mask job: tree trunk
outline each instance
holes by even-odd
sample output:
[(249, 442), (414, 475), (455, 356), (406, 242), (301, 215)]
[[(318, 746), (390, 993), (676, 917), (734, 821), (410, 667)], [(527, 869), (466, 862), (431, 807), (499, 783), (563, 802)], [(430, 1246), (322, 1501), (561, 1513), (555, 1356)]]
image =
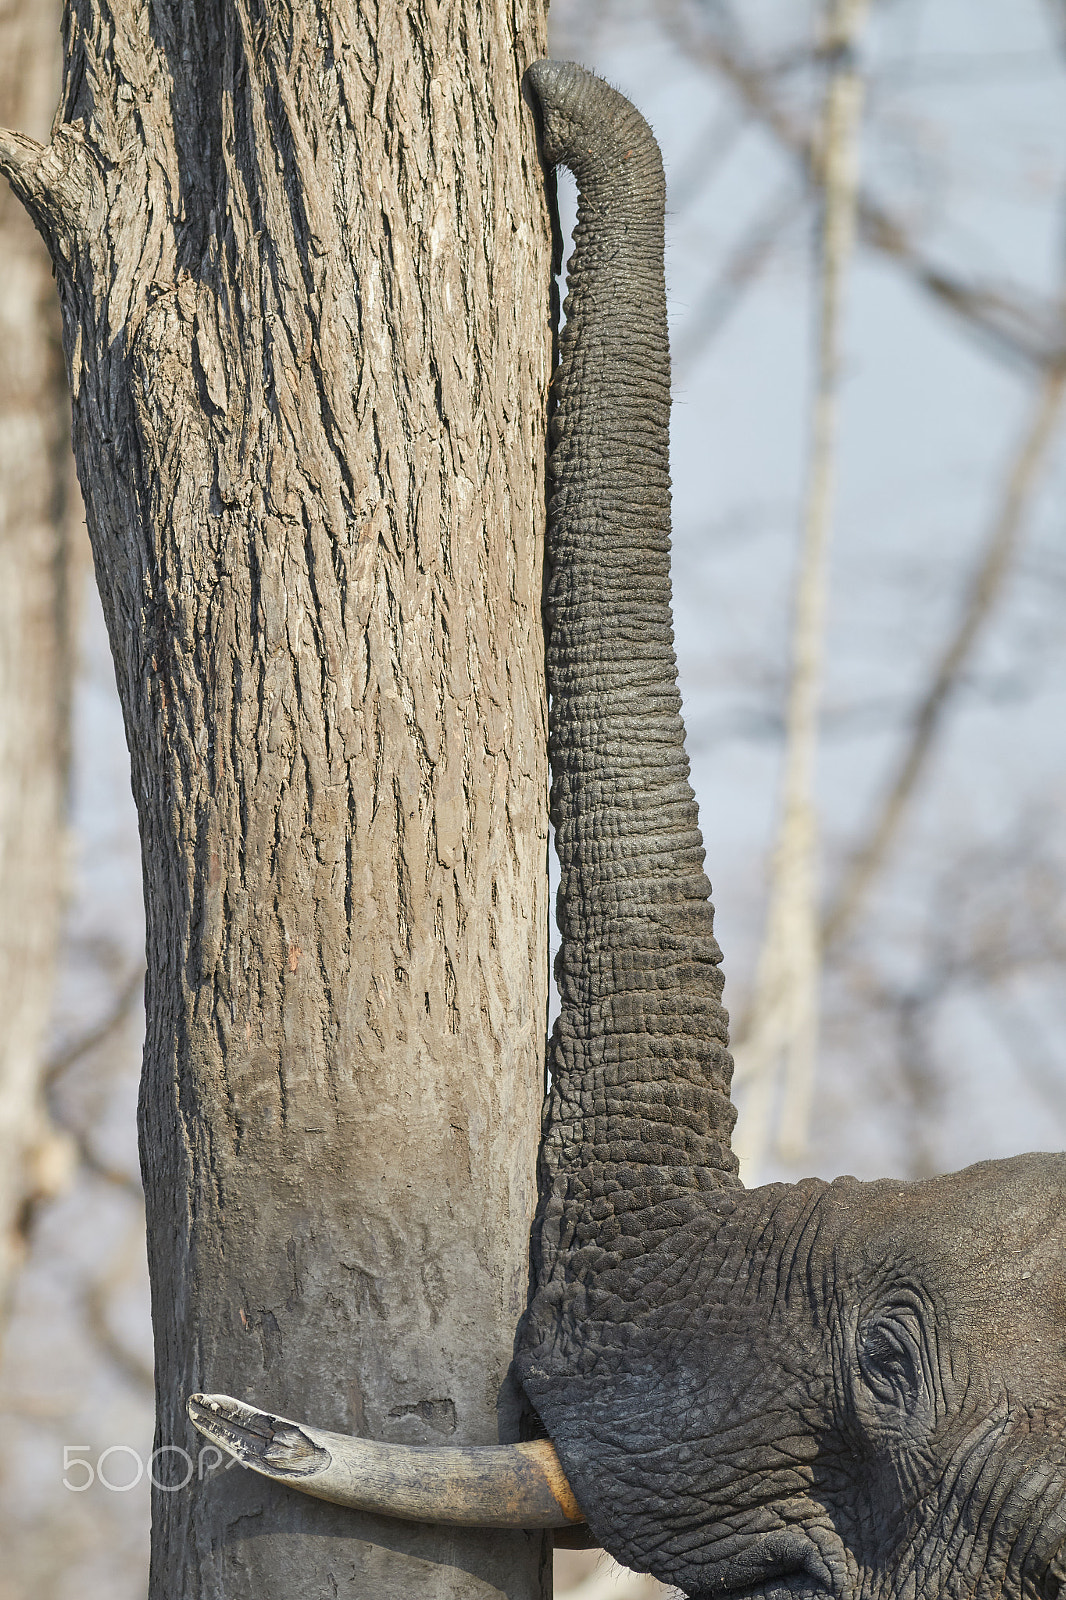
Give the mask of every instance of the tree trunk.
[[(43, 157), (19, 139), (0, 140), (0, 157), (54, 248), (63, 303), (79, 468), (127, 727), (142, 840), (147, 916), (147, 1029), (140, 1121), (157, 1351), (158, 1445), (198, 1448), (183, 1409), (190, 1390), (225, 1391), (327, 1427), (399, 1442), (488, 1442), (516, 1437), (518, 1409), (506, 1382), (515, 1322), (525, 1303), (546, 1010), (546, 741), (540, 622), (544, 394), (549, 370), (549, 241), (532, 119), (520, 96), (521, 71), (544, 50), (541, 2), (374, 5), (368, 0), (236, 0), (161, 7), (142, 0), (71, 0), (63, 123)], [(461, 1532), (375, 1520), (302, 1498), (234, 1468), (155, 1495), (152, 1596), (541, 1596), (548, 1549), (540, 1535)], [(180, 1457), (168, 1456), (156, 1476), (181, 1480)]]
[[(60, 346), (60, 321), (47, 252), (6, 184), (0, 191), (0, 733), (0, 1084), (0, 1327), (9, 1307), (13, 1276), (22, 1252), (26, 1205), (47, 1178), (40, 1159), (50, 1147), (40, 1099), (42, 1051), (50, 1004), (63, 881), (63, 847), (70, 664), (68, 582), (73, 527), (69, 438), (70, 414)], [(47, 134), (59, 81), (59, 5), (51, 0), (12, 0), (0, 6), (0, 124), (12, 123), (39, 137)]]

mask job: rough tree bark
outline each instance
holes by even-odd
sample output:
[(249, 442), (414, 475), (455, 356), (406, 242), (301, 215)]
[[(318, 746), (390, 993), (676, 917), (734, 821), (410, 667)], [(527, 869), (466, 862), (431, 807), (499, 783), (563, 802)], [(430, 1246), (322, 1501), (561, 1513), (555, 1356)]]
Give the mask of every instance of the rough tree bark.
[[(402, 1442), (515, 1438), (518, 1410), (505, 1385), (515, 1321), (525, 1302), (546, 1009), (546, 741), (540, 629), (543, 402), (549, 367), (549, 248), (542, 175), (520, 75), (545, 44), (542, 0), (416, 0), (401, 6), (365, 0), (69, 0), (64, 100), (49, 149), (0, 135), (0, 160), (51, 245), (59, 277), (81, 481), (124, 710), (142, 840), (147, 918), (147, 1021), (141, 1127), (157, 1352), (158, 1444), (197, 1448), (183, 1408), (190, 1390), (226, 1391), (329, 1427)], [(153, 1596), (535, 1596), (548, 1580), (542, 1537), (444, 1531), (353, 1516), (233, 1469), (154, 1496)]]
[[(0, 188), (0, 728), (0, 1085), (0, 1329), (6, 1319), (15, 1269), (22, 1254), (26, 1205), (49, 1181), (49, 1152), (58, 1147), (48, 1132), (40, 1098), (42, 1058), (61, 905), (70, 664), (69, 575), (74, 526), (69, 439), (70, 414), (60, 344), (60, 322), (48, 254), (6, 184)], [(59, 0), (0, 0), (0, 124), (13, 123), (33, 135), (46, 136), (59, 82)]]

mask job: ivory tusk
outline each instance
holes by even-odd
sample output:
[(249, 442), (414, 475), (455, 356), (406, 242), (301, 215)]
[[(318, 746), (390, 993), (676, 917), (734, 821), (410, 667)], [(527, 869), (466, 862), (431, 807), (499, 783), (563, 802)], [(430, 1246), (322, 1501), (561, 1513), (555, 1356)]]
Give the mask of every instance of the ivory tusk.
[(423, 1522), (499, 1528), (562, 1528), (585, 1522), (552, 1444), (547, 1440), (499, 1446), (451, 1447), (392, 1445), (323, 1430), (260, 1411), (229, 1396), (196, 1394), (188, 1399), (188, 1415), (199, 1432), (245, 1467), (309, 1495), (358, 1510)]

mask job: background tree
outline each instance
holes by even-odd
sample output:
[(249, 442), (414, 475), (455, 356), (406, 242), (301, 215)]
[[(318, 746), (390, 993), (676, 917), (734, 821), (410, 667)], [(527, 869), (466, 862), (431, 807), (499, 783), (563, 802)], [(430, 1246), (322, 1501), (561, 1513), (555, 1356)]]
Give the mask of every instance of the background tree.
[[(0, 1035), (0, 1339), (34, 1201), (61, 1185), (69, 1164), (69, 1145), (50, 1125), (41, 1084), (63, 889), (69, 699), (72, 577), (79, 517), (69, 449), (69, 403), (62, 365), (59, 318), (48, 256), (28, 219), (5, 185), (0, 195), (0, 569), (0, 1015), (5, 1020)], [(10, 0), (0, 7), (0, 124), (13, 123), (33, 135), (45, 136), (54, 107), (59, 75), (59, 7), (48, 0)]]
[[(541, 8), (297, 6), (158, 8), (77, 0), (66, 9), (64, 96), (50, 145), (0, 135), (0, 164), (50, 245), (60, 285), (79, 469), (130, 749), (143, 853), (148, 965), (141, 1133), (155, 1321), (159, 1446), (193, 1444), (183, 1403), (191, 1389), (234, 1389), (378, 1438), (480, 1442), (517, 1434), (519, 1405), (503, 1381), (524, 1296), (540, 1104), (546, 987), (545, 744), (539, 610), (549, 251), (541, 169), (519, 79), (544, 46)], [(155, 1498), (152, 1593), (536, 1595), (547, 1568), (542, 1538), (397, 1528), (291, 1499), (246, 1474), (218, 1474)]]

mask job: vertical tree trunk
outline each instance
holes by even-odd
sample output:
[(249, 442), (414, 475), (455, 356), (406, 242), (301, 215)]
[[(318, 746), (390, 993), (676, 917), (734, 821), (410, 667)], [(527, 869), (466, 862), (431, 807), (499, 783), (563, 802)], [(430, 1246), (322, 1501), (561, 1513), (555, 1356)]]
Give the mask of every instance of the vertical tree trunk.
[[(71, 543), (69, 409), (60, 343), (60, 322), (47, 252), (6, 184), (0, 191), (0, 757), (0, 1114), (0, 1328), (9, 1305), (13, 1273), (21, 1254), (23, 1210), (40, 1178), (34, 1169), (45, 1136), (40, 1098), (41, 1056), (50, 1001), (61, 898), (69, 677), (68, 568)], [(43, 138), (54, 110), (60, 68), (59, 5), (51, 0), (12, 0), (0, 5), (0, 124), (11, 123)]]
[[(63, 123), (44, 155), (17, 139), (0, 140), (0, 157), (54, 247), (64, 308), (79, 467), (127, 726), (142, 839), (147, 913), (147, 1035), (140, 1120), (158, 1353), (159, 1445), (197, 1448), (183, 1409), (191, 1389), (224, 1390), (331, 1427), (397, 1441), (491, 1442), (516, 1435), (515, 1407), (503, 1391), (515, 1321), (525, 1301), (546, 1008), (546, 743), (540, 629), (543, 398), (548, 374), (549, 247), (533, 128), (519, 91), (522, 70), (544, 47), (541, 0), (375, 5), (372, 0), (211, 0), (165, 7), (142, 0), (70, 0)], [(542, 1594), (548, 1556), (542, 1538), (410, 1527), (307, 1501), (234, 1468), (155, 1496), (152, 1596), (532, 1596)]]

